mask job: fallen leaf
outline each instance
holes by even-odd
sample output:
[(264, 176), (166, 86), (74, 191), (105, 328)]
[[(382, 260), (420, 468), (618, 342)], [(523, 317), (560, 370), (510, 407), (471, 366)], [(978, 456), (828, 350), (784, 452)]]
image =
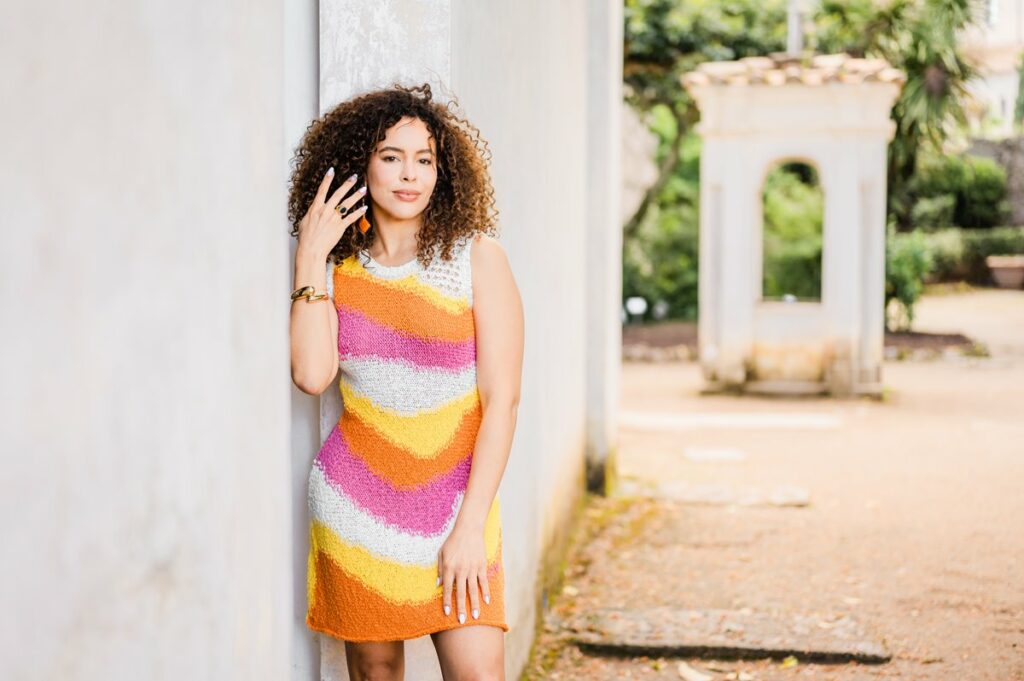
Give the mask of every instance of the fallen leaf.
[(713, 677), (705, 674), (691, 667), (683, 661), (678, 664), (678, 676), (686, 681), (712, 681)]

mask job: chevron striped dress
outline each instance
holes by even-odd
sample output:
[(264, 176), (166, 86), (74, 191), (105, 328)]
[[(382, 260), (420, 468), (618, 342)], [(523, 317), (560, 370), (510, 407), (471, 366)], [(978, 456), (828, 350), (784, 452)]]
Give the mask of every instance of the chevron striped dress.
[(425, 267), (415, 259), (400, 266), (381, 266), (364, 250), (329, 268), (329, 290), (339, 318), (339, 382), (344, 410), (313, 462), (309, 476), (310, 544), (307, 579), (308, 595), (307, 627), (352, 642), (404, 640), (456, 627), (487, 624), (509, 631), (504, 612), (500, 500), (496, 495), (486, 519), (484, 533), (491, 602), (486, 605), (480, 597), (480, 618), (475, 620), (467, 597), (465, 624), (458, 624), (456, 598), (453, 592), (451, 615), (444, 615), (436, 555), (452, 530), (465, 493), (482, 413), (476, 381), (475, 327), (473, 314), (469, 238), (458, 241), (451, 261), (436, 257)]

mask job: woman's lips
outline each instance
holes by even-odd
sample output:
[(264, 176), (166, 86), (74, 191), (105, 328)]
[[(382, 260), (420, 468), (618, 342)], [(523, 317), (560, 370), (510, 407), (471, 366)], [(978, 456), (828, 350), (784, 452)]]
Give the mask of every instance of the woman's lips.
[(419, 194), (418, 192), (413, 192), (395, 191), (394, 194), (398, 199), (403, 201), (410, 202), (414, 201), (418, 198)]

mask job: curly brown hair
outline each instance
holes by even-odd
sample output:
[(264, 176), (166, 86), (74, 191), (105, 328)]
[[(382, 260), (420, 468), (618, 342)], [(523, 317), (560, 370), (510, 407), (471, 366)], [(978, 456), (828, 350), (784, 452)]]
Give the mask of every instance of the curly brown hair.
[[(293, 156), (288, 211), (292, 236), (298, 237), (298, 225), (315, 196), (328, 168), (334, 166), (335, 172), (327, 197), (354, 172), (365, 178), (371, 154), (384, 138), (388, 129), (405, 117), (417, 118), (425, 123), (436, 143), (438, 172), (435, 187), (425, 210), (423, 223), (417, 234), (417, 257), (425, 266), (435, 253), (447, 260), (451, 258), (453, 244), (462, 237), (482, 233), (498, 236), (496, 200), (489, 172), (490, 150), (476, 127), (451, 111), (459, 105), (454, 97), (446, 106), (433, 101), (430, 84), (406, 87), (396, 83), (390, 88), (366, 93), (342, 102), (310, 123)], [(365, 215), (371, 226), (364, 235), (355, 224), (348, 228), (329, 255), (328, 261), (338, 262), (373, 244), (377, 230), (373, 227), (372, 206), (369, 202)]]

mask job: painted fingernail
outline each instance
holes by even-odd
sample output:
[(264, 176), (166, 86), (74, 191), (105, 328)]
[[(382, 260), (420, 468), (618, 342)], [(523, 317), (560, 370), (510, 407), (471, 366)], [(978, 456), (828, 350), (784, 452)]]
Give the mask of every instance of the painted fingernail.
[(348, 179), (348, 181), (353, 181), (357, 178), (357, 174), (355, 173), (353, 173)]
[(489, 604), (490, 603), (490, 599), (489, 595), (485, 595), (484, 598), (485, 604)]
[(360, 187), (359, 191), (360, 193), (364, 193), (368, 190), (367, 189), (365, 185), (361, 187)]
[(460, 613), (458, 617), (458, 619), (460, 623), (464, 623), (466, 619), (466, 617), (465, 613)]
[(441, 577), (438, 577), (437, 580), (437, 586), (440, 586), (441, 584)]
[(474, 609), (472, 612), (474, 619), (479, 619), (479, 609)]
[(327, 171), (327, 175), (329, 176), (334, 174), (334, 169), (332, 165)]
[(444, 606), (444, 612), (446, 616), (449, 615), (450, 615), (450, 606), (446, 606), (448, 605)]

